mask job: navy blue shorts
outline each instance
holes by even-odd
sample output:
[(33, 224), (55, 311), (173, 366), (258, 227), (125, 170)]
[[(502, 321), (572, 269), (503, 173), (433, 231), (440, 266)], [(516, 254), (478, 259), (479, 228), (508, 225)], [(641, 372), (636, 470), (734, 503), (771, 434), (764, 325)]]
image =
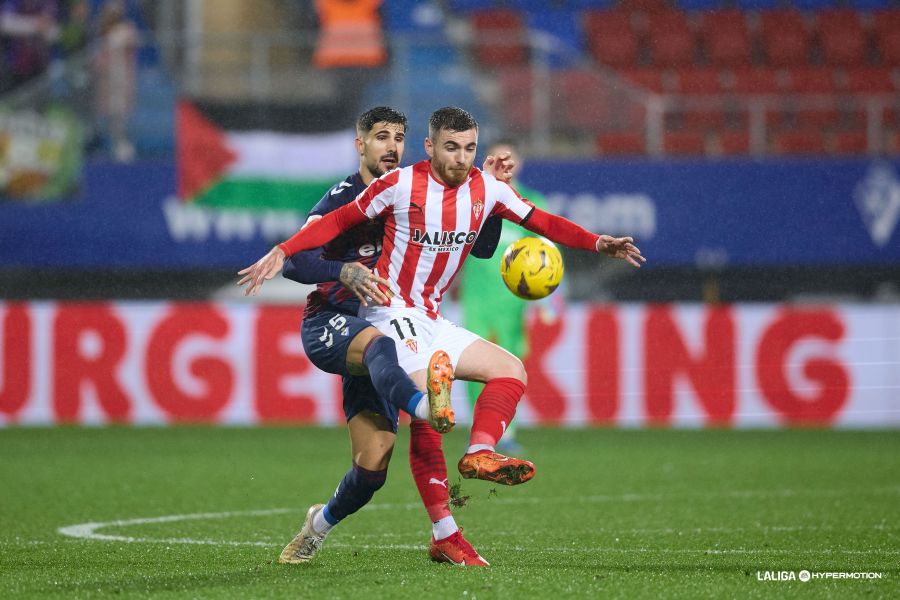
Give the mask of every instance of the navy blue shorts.
[(372, 325), (367, 321), (358, 317), (332, 311), (321, 311), (303, 318), (301, 329), (301, 337), (304, 350), (312, 363), (318, 368), (326, 372), (341, 375), (343, 379), (343, 408), (347, 422), (359, 412), (367, 410), (383, 416), (390, 422), (394, 433), (398, 430), (399, 410), (387, 400), (380, 397), (374, 388), (369, 376), (354, 376), (347, 371), (346, 358), (351, 341), (361, 332)]

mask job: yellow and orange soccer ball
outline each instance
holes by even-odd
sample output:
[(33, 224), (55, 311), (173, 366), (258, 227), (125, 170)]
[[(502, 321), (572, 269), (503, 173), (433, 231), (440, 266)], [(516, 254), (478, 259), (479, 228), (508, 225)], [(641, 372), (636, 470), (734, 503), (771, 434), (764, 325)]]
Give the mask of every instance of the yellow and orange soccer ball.
[(560, 284), (564, 271), (562, 256), (556, 246), (546, 238), (524, 237), (510, 244), (502, 255), (500, 267), (501, 276), (506, 286), (514, 295), (527, 300), (538, 300), (551, 294)]

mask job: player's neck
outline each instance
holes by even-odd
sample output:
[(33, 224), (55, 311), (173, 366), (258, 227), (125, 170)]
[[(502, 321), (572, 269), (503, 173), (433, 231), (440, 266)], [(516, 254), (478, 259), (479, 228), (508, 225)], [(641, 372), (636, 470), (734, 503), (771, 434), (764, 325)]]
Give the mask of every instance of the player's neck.
[(359, 174), (365, 186), (368, 186), (376, 177), (368, 169), (364, 167), (360, 167)]

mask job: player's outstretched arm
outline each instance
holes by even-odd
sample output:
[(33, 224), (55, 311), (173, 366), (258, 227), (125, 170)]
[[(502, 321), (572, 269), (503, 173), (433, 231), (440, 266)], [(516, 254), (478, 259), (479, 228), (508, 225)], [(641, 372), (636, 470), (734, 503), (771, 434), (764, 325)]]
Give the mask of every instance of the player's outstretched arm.
[(598, 235), (590, 232), (565, 218), (543, 211), (535, 207), (526, 219), (520, 224), (530, 231), (542, 235), (555, 242), (569, 247), (597, 252), (615, 258), (620, 258), (636, 267), (640, 267), (642, 262), (646, 261), (639, 250), (633, 243), (633, 239), (629, 237), (614, 238), (608, 235)]
[(351, 202), (304, 227), (288, 240), (276, 246), (254, 264), (237, 272), (243, 277), (236, 283), (240, 285), (249, 284), (245, 290), (245, 295), (255, 295), (266, 280), (272, 279), (281, 271), (286, 258), (298, 252), (315, 248), (323, 245), (341, 233), (365, 221), (367, 217), (359, 208), (355, 202)]

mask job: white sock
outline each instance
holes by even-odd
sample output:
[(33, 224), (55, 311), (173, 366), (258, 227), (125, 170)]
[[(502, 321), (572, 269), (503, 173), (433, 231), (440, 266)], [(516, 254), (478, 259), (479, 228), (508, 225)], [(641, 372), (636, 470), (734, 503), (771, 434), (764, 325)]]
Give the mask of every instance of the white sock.
[(427, 420), (430, 415), (430, 409), (427, 394), (423, 394), (418, 403), (415, 409), (415, 417), (419, 419)]
[(474, 444), (469, 446), (466, 453), (469, 454), (482, 450), (489, 450), (492, 452), (495, 450), (494, 446), (486, 444)]
[(313, 517), (312, 526), (314, 530), (317, 534), (324, 534), (328, 533), (333, 526), (323, 517), (324, 509), (321, 509), (315, 513)]
[(442, 540), (454, 534), (459, 529), (453, 517), (451, 516), (447, 516), (433, 523), (433, 536), (435, 540)]

